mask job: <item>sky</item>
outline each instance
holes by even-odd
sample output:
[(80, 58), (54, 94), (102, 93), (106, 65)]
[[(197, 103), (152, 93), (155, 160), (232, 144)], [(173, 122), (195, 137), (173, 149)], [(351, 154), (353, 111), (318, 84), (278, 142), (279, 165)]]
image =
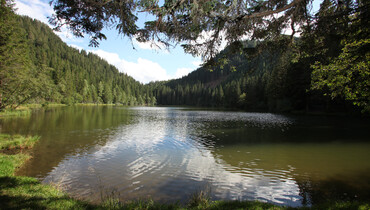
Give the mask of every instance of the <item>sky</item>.
[[(153, 48), (150, 43), (145, 43), (131, 42), (128, 38), (118, 34), (117, 30), (111, 30), (105, 29), (103, 33), (107, 36), (107, 40), (100, 41), (99, 47), (89, 47), (89, 41), (88, 37), (84, 38), (73, 37), (72, 33), (65, 28), (62, 28), (61, 32), (55, 32), (59, 37), (70, 46), (80, 49), (84, 49), (89, 52), (95, 53), (113, 65), (117, 67), (120, 72), (124, 72), (135, 79), (145, 84), (151, 81), (159, 81), (180, 78), (197, 69), (201, 63), (201, 58), (184, 53), (182, 48), (178, 46), (169, 51)], [(32, 18), (37, 19), (49, 25), (48, 19), (54, 12), (52, 8), (49, 4), (49, 0), (15, 0), (16, 13), (22, 15), (26, 15)], [(139, 19), (143, 21), (148, 18), (139, 13)]]
[[(84, 49), (88, 52), (95, 53), (104, 59), (109, 63), (117, 67), (118, 70), (125, 73), (144, 84), (153, 81), (159, 81), (180, 78), (197, 69), (202, 62), (200, 57), (193, 57), (192, 55), (186, 54), (179, 45), (169, 51), (162, 49), (157, 49), (149, 43), (139, 43), (135, 41), (130, 41), (128, 38), (118, 34), (116, 30), (104, 29), (103, 33), (107, 36), (107, 40), (100, 41), (99, 47), (89, 47), (89, 37), (81, 38), (74, 37), (65, 27), (59, 32), (55, 32), (60, 38), (70, 46), (79, 49)], [(48, 19), (54, 12), (48, 0), (15, 0), (16, 13), (22, 15), (26, 15), (32, 18), (37, 19), (49, 25)], [(143, 12), (138, 14), (139, 22), (145, 22), (148, 18)]]

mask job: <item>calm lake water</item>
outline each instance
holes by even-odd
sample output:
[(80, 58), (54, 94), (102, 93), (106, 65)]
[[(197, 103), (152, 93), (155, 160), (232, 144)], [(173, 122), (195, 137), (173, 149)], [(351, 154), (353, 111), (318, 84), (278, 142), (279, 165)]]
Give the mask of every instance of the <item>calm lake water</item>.
[(168, 107), (112, 107), (79, 106), (73, 107), (52, 108), (35, 112), (31, 117), (0, 120), (0, 133), (14, 133), (40, 135), (41, 139), (32, 152), (34, 157), (17, 174), (36, 177), (46, 183), (55, 183), (74, 196), (95, 202), (100, 200), (102, 194), (113, 192), (123, 200), (128, 199), (149, 198), (164, 202), (186, 201), (193, 194), (200, 190), (209, 190), (212, 199), (245, 200), (257, 200), (291, 206), (311, 205), (329, 200), (351, 200), (370, 201), (370, 121), (345, 117), (296, 116), (262, 113), (252, 113)]

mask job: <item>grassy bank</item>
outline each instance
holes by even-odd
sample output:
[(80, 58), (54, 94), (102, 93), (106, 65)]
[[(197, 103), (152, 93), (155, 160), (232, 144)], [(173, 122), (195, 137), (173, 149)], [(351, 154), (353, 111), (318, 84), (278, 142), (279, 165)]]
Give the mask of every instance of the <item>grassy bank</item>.
[(39, 137), (37, 136), (30, 136), (24, 137), (26, 136), (16, 135), (0, 134), (0, 141), (1, 139), (0, 146), (0, 151), (12, 151), (16, 150), (29, 149), (33, 147), (35, 143), (39, 140)]
[[(37, 137), (26, 137), (18, 135), (11, 136), (6, 134), (0, 134), (0, 209), (212, 209), (216, 210), (220, 209), (272, 209), (276, 210), (289, 209), (295, 209), (297, 208), (284, 207), (256, 201), (211, 201), (207, 193), (201, 192), (195, 194), (190, 198), (188, 203), (183, 205), (179, 204), (163, 204), (149, 200), (126, 201), (124, 202), (120, 201), (116, 195), (108, 193), (102, 196), (102, 203), (98, 205), (94, 205), (87, 202), (75, 199), (53, 186), (41, 184), (37, 179), (29, 177), (19, 176), (15, 176), (14, 172), (31, 157), (26, 151), (35, 145), (39, 138)], [(310, 208), (298, 208), (301, 209), (370, 209), (370, 205), (351, 202), (341, 202), (321, 205)]]
[(27, 116), (31, 114), (31, 109), (27, 108), (20, 108), (18, 109), (13, 110), (9, 109), (6, 109), (0, 112), (0, 117), (16, 117)]
[[(23, 105), (15, 109), (10, 109), (8, 108), (1, 111), (0, 112), (0, 118), (13, 117), (25, 117), (29, 116), (32, 112), (33, 109), (48, 108), (58, 107), (69, 106), (65, 104), (55, 104), (49, 103), (47, 104), (29, 104)], [(76, 104), (72, 104), (70, 105), (81, 106), (122, 106), (124, 105), (110, 104), (106, 104), (86, 103), (78, 103)]]
[(6, 108), (6, 109), (0, 111), (0, 116), (1, 118), (12, 117), (25, 117), (29, 116), (32, 112), (32, 109), (39, 109), (43, 107), (54, 107), (67, 106), (63, 104), (53, 104), (49, 103), (51, 104), (27, 104), (20, 106), (15, 109)]
[(39, 137), (25, 137), (18, 135), (12, 136), (4, 134), (0, 134), (0, 148), (2, 148), (0, 152), (0, 203), (1, 209), (90, 209), (94, 207), (86, 202), (76, 200), (71, 198), (67, 195), (54, 187), (42, 184), (35, 178), (19, 176), (14, 176), (14, 171), (31, 158), (26, 150), (33, 147), (33, 146), (37, 141)]

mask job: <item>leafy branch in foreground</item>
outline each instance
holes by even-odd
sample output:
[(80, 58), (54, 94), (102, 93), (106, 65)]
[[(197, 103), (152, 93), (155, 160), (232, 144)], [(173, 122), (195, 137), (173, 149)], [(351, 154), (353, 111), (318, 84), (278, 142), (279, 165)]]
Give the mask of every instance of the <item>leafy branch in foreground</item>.
[[(264, 39), (279, 36), (284, 29), (292, 28), (292, 36), (296, 33), (297, 25), (302, 25), (309, 16), (309, 6), (312, 0), (290, 0), (260, 1), (248, 0), (244, 1), (218, 0), (166, 0), (162, 2), (154, 0), (131, 0), (109, 1), (69, 0), (52, 0), (55, 13), (49, 21), (59, 29), (66, 24), (76, 36), (82, 37), (86, 35), (91, 35), (90, 44), (98, 47), (99, 41), (106, 38), (102, 31), (104, 27), (115, 27), (119, 33), (142, 42), (152, 41), (168, 48), (173, 43), (182, 43), (185, 51), (194, 55), (201, 55), (206, 61), (214, 57), (219, 51), (220, 46), (225, 42), (228, 44), (248, 38)], [(138, 17), (134, 14), (141, 13), (149, 13), (153, 19), (146, 22), (144, 27), (140, 28), (137, 23)]]
[(313, 65), (312, 80), (312, 89), (322, 90), (326, 90), (327, 94), (332, 98), (341, 97), (353, 102), (353, 104), (363, 108), (363, 111), (370, 112), (370, 52), (365, 50), (370, 48), (370, 39), (366, 39), (344, 44), (343, 52), (338, 57), (333, 59), (328, 65), (324, 65), (318, 62)]

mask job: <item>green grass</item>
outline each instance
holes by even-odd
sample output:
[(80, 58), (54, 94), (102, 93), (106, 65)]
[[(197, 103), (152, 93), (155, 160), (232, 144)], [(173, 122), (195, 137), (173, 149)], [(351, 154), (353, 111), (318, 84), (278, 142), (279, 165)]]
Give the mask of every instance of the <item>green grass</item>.
[(101, 198), (102, 202), (98, 205), (75, 199), (71, 197), (54, 186), (41, 184), (37, 179), (31, 177), (15, 176), (14, 172), (29, 159), (31, 158), (27, 151), (18, 148), (32, 148), (39, 138), (37, 137), (26, 137), (18, 135), (11, 136), (4, 134), (0, 134), (0, 147), (8, 149), (15, 150), (16, 154), (4, 154), (4, 149), (0, 150), (0, 209), (138, 209), (157, 210), (188, 209), (207, 209), (212, 210), (235, 209), (245, 209), (258, 210), (267, 209), (272, 210), (295, 209), (349, 209), (370, 210), (370, 205), (354, 202), (335, 202), (312, 207), (294, 208), (274, 205), (257, 201), (210, 201), (209, 191), (200, 191), (191, 196), (187, 204), (183, 205), (178, 203), (172, 204), (166, 204), (155, 202), (151, 199), (143, 200), (139, 200), (121, 201), (116, 191), (106, 192), (102, 192)]
[(44, 104), (28, 104), (22, 105), (15, 109), (6, 108), (6, 109), (0, 111), (0, 117), (4, 118), (9, 117), (26, 117), (31, 115), (32, 111), (32, 109), (39, 109), (45, 107), (51, 108), (52, 107), (56, 107), (67, 106), (64, 104), (58, 104), (50, 103), (46, 103)]
[(15, 171), (30, 158), (30, 155), (24, 152), (24, 150), (16, 150), (18, 148), (32, 148), (39, 138), (37, 137), (26, 137), (18, 135), (11, 136), (4, 134), (0, 134), (0, 148), (15, 150), (19, 153), (10, 155), (8, 154), (0, 153), (0, 199), (1, 209), (92, 209), (94, 206), (85, 202), (73, 199), (63, 192), (51, 186), (42, 184), (35, 178), (19, 176), (14, 176)]
[(274, 204), (265, 203), (257, 201), (213, 201), (215, 202), (211, 202), (207, 208), (208, 209), (213, 210), (232, 209), (243, 209), (258, 210), (263, 209), (274, 210), (293, 209), (295, 208), (291, 208), (287, 207), (272, 205)]
[(72, 209), (85, 209), (90, 208), (91, 210), (93, 206), (85, 202), (73, 199), (66, 194), (59, 190), (51, 186), (47, 185), (42, 185), (37, 179), (29, 177), (13, 176), (4, 176), (0, 178), (0, 184), (1, 192), (0, 201), (4, 209)]
[(11, 109), (7, 109), (0, 111), (0, 117), (18, 117), (29, 116), (31, 114), (31, 110), (27, 108), (22, 108), (20, 109), (13, 110)]
[(21, 166), (25, 161), (29, 159), (29, 155), (27, 155), (22, 153), (14, 155), (8, 155), (0, 153), (0, 177), (8, 176), (12, 176), (15, 170)]
[(21, 108), (23, 108), (36, 109), (44, 107), (57, 107), (66, 106), (68, 105), (57, 103), (43, 103), (41, 104), (26, 104), (21, 106)]
[(39, 140), (39, 137), (37, 136), (26, 136), (16, 135), (0, 134), (0, 150), (6, 150), (29, 149), (33, 147), (35, 143)]

